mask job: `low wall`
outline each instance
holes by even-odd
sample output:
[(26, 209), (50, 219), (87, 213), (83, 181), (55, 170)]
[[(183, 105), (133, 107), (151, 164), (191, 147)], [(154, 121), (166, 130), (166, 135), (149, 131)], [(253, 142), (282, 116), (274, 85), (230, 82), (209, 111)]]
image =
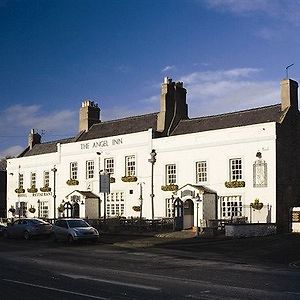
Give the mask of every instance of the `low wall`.
[(267, 223), (252, 223), (248, 224), (231, 224), (225, 225), (225, 236), (232, 237), (246, 237), (263, 236), (272, 235), (276, 234), (276, 226), (275, 224)]

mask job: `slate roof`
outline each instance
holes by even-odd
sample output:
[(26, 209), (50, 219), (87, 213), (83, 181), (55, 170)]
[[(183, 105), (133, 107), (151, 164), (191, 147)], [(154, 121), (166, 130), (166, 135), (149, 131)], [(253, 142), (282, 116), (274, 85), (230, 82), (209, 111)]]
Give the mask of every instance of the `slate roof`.
[(18, 156), (20, 157), (24, 157), (38, 155), (50, 153), (53, 153), (57, 151), (57, 143), (65, 144), (67, 143), (74, 142), (75, 137), (70, 137), (72, 138), (69, 138), (47, 142), (39, 144), (35, 144), (31, 150), (28, 149), (30, 148), (25, 149), (25, 151)]
[(186, 120), (181, 120), (177, 126), (171, 134), (172, 136), (206, 131), (236, 127), (244, 126), (262, 123), (273, 122), (280, 122), (281, 117), (286, 113), (281, 111), (281, 105), (279, 104), (257, 108), (241, 111), (210, 116), (203, 117), (190, 119)]
[(139, 132), (146, 131), (152, 127), (154, 131), (156, 130), (157, 118), (158, 112), (154, 113), (137, 116), (114, 120), (102, 122), (95, 124), (86, 132), (79, 137), (77, 141), (82, 141), (94, 139), (120, 135)]
[[(286, 112), (287, 111), (282, 112), (280, 103), (278, 104), (269, 106), (224, 114), (181, 120), (171, 134), (171, 136), (221, 129), (244, 126), (255, 124), (270, 122), (279, 122)], [(157, 120), (158, 112), (153, 113), (114, 120), (102, 122), (93, 125), (88, 132), (81, 132), (75, 137), (37, 144), (30, 150), (27, 147), (18, 157), (24, 157), (50, 153), (53, 153), (57, 151), (57, 143), (63, 144), (80, 141), (84, 141), (94, 139), (146, 131), (151, 128), (152, 128), (155, 133), (157, 126)], [(158, 133), (156, 137), (160, 136)]]

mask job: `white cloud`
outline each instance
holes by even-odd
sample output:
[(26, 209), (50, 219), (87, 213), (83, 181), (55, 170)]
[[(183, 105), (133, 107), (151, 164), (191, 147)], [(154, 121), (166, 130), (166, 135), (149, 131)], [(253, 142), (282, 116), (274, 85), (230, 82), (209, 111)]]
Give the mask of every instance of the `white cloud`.
[(2, 150), (1, 152), (0, 150), (0, 158), (3, 157), (12, 156), (16, 156), (20, 154), (24, 149), (25, 148), (19, 145), (14, 145), (16, 146), (12, 146)]
[(208, 7), (216, 10), (227, 11), (236, 14), (246, 16), (252, 15), (252, 13), (260, 13), (266, 16), (274, 18), (280, 22), (285, 22), (291, 24), (295, 26), (300, 26), (300, 0), (287, 1), (277, 0), (213, 0), (205, 0)]
[(175, 68), (175, 66), (173, 65), (168, 65), (164, 67), (161, 71), (163, 73), (167, 72), (171, 70), (174, 70)]
[(40, 133), (44, 132), (43, 140), (51, 140), (58, 139), (73, 135), (77, 132), (76, 128), (78, 124), (78, 113), (70, 110), (53, 111), (48, 112), (45, 108), (39, 105), (32, 105), (28, 106), (22, 105), (14, 105), (0, 112), (0, 132), (3, 142), (0, 147), (0, 155), (2, 156), (19, 154), (27, 145), (27, 137), (30, 129), (34, 128)]
[(215, 114), (252, 108), (277, 103), (279, 99), (279, 95), (278, 82), (259, 80), (257, 80), (253, 77), (261, 70), (252, 68), (236, 68), (238, 69), (212, 71), (206, 72), (195, 72), (181, 77), (180, 80), (184, 82), (188, 92), (188, 101), (190, 116), (192, 117)]

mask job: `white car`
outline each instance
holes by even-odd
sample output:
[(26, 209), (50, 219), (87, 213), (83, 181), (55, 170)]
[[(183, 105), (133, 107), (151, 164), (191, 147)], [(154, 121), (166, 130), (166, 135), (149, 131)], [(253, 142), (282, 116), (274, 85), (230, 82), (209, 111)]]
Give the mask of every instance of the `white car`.
[(80, 240), (84, 240), (97, 241), (99, 237), (99, 232), (92, 226), (82, 219), (78, 218), (61, 218), (56, 220), (53, 226), (53, 236), (54, 240), (58, 240), (71, 242)]

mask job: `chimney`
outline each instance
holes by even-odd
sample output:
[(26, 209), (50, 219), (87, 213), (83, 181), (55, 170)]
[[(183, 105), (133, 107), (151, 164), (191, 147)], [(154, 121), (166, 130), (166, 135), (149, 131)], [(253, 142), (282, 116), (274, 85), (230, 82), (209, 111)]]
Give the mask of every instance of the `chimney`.
[(295, 110), (298, 110), (298, 84), (296, 81), (289, 79), (283, 79), (280, 84), (281, 88), (281, 108), (283, 112), (286, 108), (291, 108)]
[(40, 144), (41, 142), (41, 137), (39, 133), (35, 132), (34, 128), (33, 130), (32, 128), (28, 136), (28, 145), (30, 150), (32, 149), (35, 144)]
[(84, 100), (86, 101), (83, 101), (80, 109), (79, 118), (79, 132), (84, 131), (82, 130), (88, 131), (92, 125), (100, 122), (100, 109), (98, 106), (98, 104), (93, 101), (88, 100)]
[(188, 108), (186, 102), (186, 90), (183, 86), (183, 82), (173, 82), (171, 78), (165, 77), (161, 87), (160, 106), (160, 111), (158, 115), (157, 124), (157, 131), (161, 132), (162, 135), (169, 136), (172, 130), (176, 127), (180, 120), (188, 118)]

